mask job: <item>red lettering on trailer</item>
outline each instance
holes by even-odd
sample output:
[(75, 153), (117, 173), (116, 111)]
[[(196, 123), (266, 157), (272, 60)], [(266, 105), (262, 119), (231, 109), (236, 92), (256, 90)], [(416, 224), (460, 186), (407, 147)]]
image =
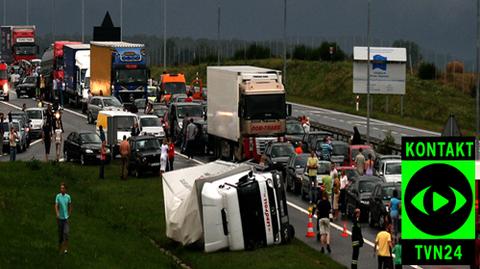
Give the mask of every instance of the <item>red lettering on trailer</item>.
[(264, 202), (265, 220), (266, 224), (269, 231), (271, 230), (271, 222), (270, 218), (269, 203), (268, 199), (265, 191), (264, 195), (263, 204)]
[(279, 131), (281, 129), (281, 125), (255, 125), (251, 126), (251, 131)]

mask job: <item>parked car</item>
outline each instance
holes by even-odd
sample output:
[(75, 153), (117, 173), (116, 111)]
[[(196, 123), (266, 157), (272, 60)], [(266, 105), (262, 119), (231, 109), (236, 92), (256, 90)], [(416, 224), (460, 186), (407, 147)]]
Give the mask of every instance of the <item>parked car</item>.
[(195, 121), (199, 120), (203, 120), (203, 110), (201, 105), (193, 102), (187, 103), (174, 103), (170, 104), (168, 112), (164, 116), (164, 121), (168, 122), (168, 126), (170, 134), (176, 139), (177, 143), (181, 143), (183, 138), (183, 128), (184, 130), (183, 122), (184, 116), (185, 118), (188, 113), (188, 117)]
[[(79, 132), (72, 132), (68, 135), (66, 140), (64, 142), (64, 158), (66, 162), (70, 161), (77, 160), (83, 165), (90, 163), (98, 163), (100, 160), (101, 140), (98, 134), (94, 132), (86, 131), (81, 131)], [(107, 147), (106, 151), (107, 157), (106, 162), (110, 162), (110, 151)]]
[[(316, 188), (318, 193), (323, 185), (323, 179), (321, 179), (325, 176), (330, 175), (331, 162), (322, 160), (319, 160), (318, 164), (317, 173), (317, 184)], [(302, 199), (306, 199), (308, 197), (310, 186), (310, 179), (308, 175), (308, 170), (306, 166), (305, 168), (302, 177), (302, 186), (300, 194)]]
[(355, 180), (360, 176), (356, 168), (351, 166), (336, 166), (337, 171), (340, 176), (343, 170), (345, 173), (347, 177), (349, 182), (351, 182)]
[(286, 124), (286, 134), (285, 136), (287, 140), (292, 142), (297, 142), (302, 141), (305, 135), (305, 131), (300, 122), (298, 119), (287, 119)]
[(374, 167), (375, 173), (376, 171), (377, 175), (380, 170), (380, 167), (383, 162), (387, 160), (401, 160), (401, 156), (399, 155), (385, 155), (377, 154), (376, 159), (375, 157)]
[(160, 164), (161, 146), (159, 141), (156, 137), (152, 136), (138, 136), (136, 137), (131, 137), (129, 141), (131, 150), (128, 167), (129, 174), (133, 173), (136, 177), (140, 177), (146, 172), (152, 172), (157, 175), (160, 171)]
[(332, 137), (332, 133), (325, 131), (309, 131), (311, 132), (305, 134), (303, 140), (304, 147), (309, 151), (312, 150), (316, 151), (317, 149), (317, 143), (318, 141), (323, 142), (324, 137)]
[(283, 172), (285, 168), (290, 157), (294, 155), (295, 151), (293, 145), (289, 142), (272, 142), (268, 143), (265, 149), (264, 154), (266, 157), (266, 164), (273, 167), (276, 166)]
[(368, 155), (369, 153), (372, 154), (373, 160), (375, 160), (376, 156), (375, 152), (370, 145), (351, 145), (349, 146), (349, 150), (348, 157), (349, 155), (348, 161), (346, 165), (349, 166), (355, 166), (355, 158), (358, 154), (359, 153), (359, 149), (362, 148), (362, 156), (363, 154), (366, 160), (368, 159)]
[(370, 198), (373, 190), (376, 184), (380, 182), (383, 182), (381, 178), (374, 176), (361, 176), (356, 180), (355, 180), (347, 187), (346, 194), (346, 210), (348, 216), (353, 216), (353, 213), (356, 208), (360, 208), (361, 212), (361, 221), (366, 221), (368, 217), (369, 212), (369, 208)]
[(387, 161), (383, 161), (380, 167), (380, 169), (378, 173), (380, 177), (381, 177), (387, 182), (401, 182), (401, 160), (385, 160)]
[(95, 96), (94, 98), (93, 96), (87, 106), (87, 121), (89, 124), (93, 124), (97, 118), (98, 116), (98, 112), (102, 110), (111, 111), (123, 111), (123, 106), (117, 98), (112, 96)]
[(189, 97), (185, 94), (176, 94), (170, 99), (170, 103), (180, 103), (185, 102), (185, 100)]
[(142, 113), (144, 112), (146, 107), (147, 101), (145, 98), (139, 98), (141, 99), (136, 99), (133, 101), (133, 105), (134, 103), (136, 107), (138, 111), (138, 112), (142, 112)]
[[(345, 142), (336, 140), (335, 140), (331, 142), (331, 143), (333, 150), (332, 152), (330, 161), (334, 163), (338, 166), (342, 166), (346, 164), (346, 160), (348, 160), (348, 152), (349, 144)], [(323, 142), (324, 141), (317, 141), (317, 149), (320, 149)]]
[(11, 120), (16, 120), (19, 122), (21, 130), (24, 132), (25, 139), (27, 144), (27, 149), (29, 146), (31, 141), (29, 123), (30, 125), (30, 120), (26, 112), (18, 110), (14, 110), (16, 111), (10, 111), (8, 115)]
[(287, 164), (285, 180), (286, 180), (286, 189), (296, 194), (300, 193), (300, 191), (302, 184), (302, 178), (308, 158), (311, 155), (307, 153), (303, 153), (301, 154), (296, 154), (291, 156)]
[(26, 96), (30, 98), (35, 96), (36, 89), (37, 87), (37, 83), (38, 77), (36, 76), (26, 76), (16, 87), (16, 91), (17, 97)]
[(165, 134), (160, 118), (159, 118), (155, 115), (143, 115), (139, 116), (139, 127), (142, 135), (150, 135), (154, 136), (158, 138), (165, 138)]
[(375, 185), (373, 189), (372, 194), (369, 200), (369, 206), (368, 221), (371, 227), (377, 227), (381, 228), (384, 226), (386, 218), (389, 219), (389, 209), (388, 207), (390, 200), (393, 196), (393, 192), (395, 189), (398, 193), (398, 198), (402, 197), (401, 196), (401, 184), (397, 182), (380, 182)]
[(164, 118), (165, 113), (168, 111), (168, 107), (163, 104), (158, 103), (154, 103), (153, 106), (153, 111), (152, 113), (160, 118)]
[(10, 123), (4, 122), (4, 128), (5, 132), (3, 138), (3, 147), (5, 150), (9, 150), (10, 146), (9, 141), (9, 132), (11, 127), (13, 127), (17, 133), (18, 135), (18, 139), (16, 140), (17, 144), (17, 152), (22, 152), (26, 150), (28, 146), (27, 145), (27, 140), (25, 130), (21, 127), (22, 125), (19, 120), (12, 120)]
[(30, 127), (29, 133), (31, 138), (35, 138), (43, 136), (42, 135), (42, 129), (44, 125), (46, 118), (46, 109), (44, 108), (39, 108), (35, 107), (33, 108), (28, 108), (24, 111), (28, 114), (27, 115), (30, 120), (29, 129)]

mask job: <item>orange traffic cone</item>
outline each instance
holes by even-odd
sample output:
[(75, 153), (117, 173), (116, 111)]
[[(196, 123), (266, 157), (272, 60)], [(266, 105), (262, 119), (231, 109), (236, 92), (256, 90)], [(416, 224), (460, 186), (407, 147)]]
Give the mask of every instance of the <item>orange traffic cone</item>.
[(313, 230), (312, 212), (312, 211), (311, 207), (310, 209), (309, 207), (309, 214), (308, 216), (309, 218), (307, 226), (307, 230), (306, 237), (315, 237), (315, 234)]
[(347, 229), (346, 222), (344, 222), (343, 229), (343, 231), (341, 235), (343, 237), (348, 237)]

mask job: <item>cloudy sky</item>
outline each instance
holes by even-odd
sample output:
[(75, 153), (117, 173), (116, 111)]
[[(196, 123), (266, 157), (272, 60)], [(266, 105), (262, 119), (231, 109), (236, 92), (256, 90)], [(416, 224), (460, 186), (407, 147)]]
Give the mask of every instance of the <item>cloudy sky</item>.
[[(449, 54), (454, 58), (465, 60), (473, 60), (475, 55), (476, 1), (472, 0), (403, 0), (399, 1), (387, 0), (372, 0), (372, 37), (379, 41), (389, 42), (396, 39), (408, 39), (417, 42), (425, 51), (440, 54)], [(328, 39), (336, 39), (345, 43), (354, 42), (360, 46), (366, 32), (367, 0), (335, 0), (331, 1), (313, 0), (288, 0), (288, 36), (293, 39), (314, 40), (323, 38)], [(220, 0), (222, 8), (222, 37), (252, 40), (277, 39), (282, 37), (283, 0)], [(216, 12), (217, 0), (167, 0), (168, 35), (181, 37), (208, 38), (216, 38)], [(81, 0), (34, 0), (29, 0), (30, 24), (37, 24), (39, 35), (50, 33), (52, 28), (52, 5), (55, 1), (55, 20), (56, 33), (81, 33)], [(162, 31), (163, 0), (124, 0), (124, 34), (128, 35), (140, 33), (161, 35)], [(93, 25), (98, 25), (106, 11), (110, 11), (115, 24), (119, 24), (120, 0), (86, 0), (86, 32), (91, 34)], [(7, 24), (23, 24), (26, 20), (26, 0), (0, 0), (0, 10), (3, 6), (3, 1), (7, 1)]]

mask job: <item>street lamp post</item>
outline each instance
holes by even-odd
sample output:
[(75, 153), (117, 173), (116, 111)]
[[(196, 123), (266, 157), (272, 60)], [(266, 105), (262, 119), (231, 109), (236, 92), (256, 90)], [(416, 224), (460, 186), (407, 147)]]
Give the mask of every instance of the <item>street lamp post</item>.
[(367, 115), (366, 128), (367, 144), (370, 144), (370, 92), (370, 62), (371, 64), (370, 57), (370, 23), (371, 25), (370, 18), (370, 10), (371, 0), (366, 0), (368, 1), (367, 8)]
[(166, 9), (166, 1), (168, 0), (163, 0), (163, 71), (166, 71), (166, 34), (166, 25), (167, 21), (166, 18), (167, 14)]
[(220, 40), (221, 22), (221, 11), (220, 0), (218, 0), (217, 3), (217, 65), (220, 66)]
[(287, 18), (287, 0), (284, 0), (284, 11), (283, 31), (283, 82), (285, 86), (287, 82), (287, 36), (286, 32)]

